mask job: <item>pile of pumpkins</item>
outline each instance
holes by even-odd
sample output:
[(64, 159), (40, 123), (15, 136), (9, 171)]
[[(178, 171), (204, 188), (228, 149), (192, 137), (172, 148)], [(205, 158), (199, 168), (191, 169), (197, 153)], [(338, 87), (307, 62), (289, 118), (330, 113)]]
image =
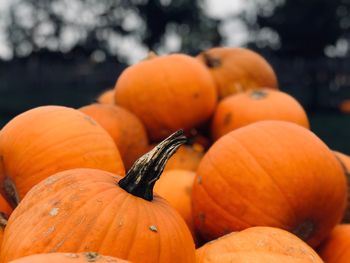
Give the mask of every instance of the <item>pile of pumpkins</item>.
[(276, 74), (269, 63), (260, 55), (248, 49), (217, 47), (202, 52), (196, 58), (184, 54), (152, 55), (136, 64), (129, 66), (117, 79), (115, 87), (99, 96), (96, 103), (77, 109), (51, 105), (31, 109), (17, 116), (6, 124), (0, 132), (0, 238), (1, 242), (0, 263), (57, 262), (131, 262), (139, 263), (178, 262), (184, 263), (249, 262), (267, 263), (274, 262), (317, 263), (350, 262), (350, 211), (348, 204), (348, 172), (350, 168), (350, 158), (342, 153), (332, 151), (311, 131), (307, 115), (301, 105), (291, 96), (279, 90)]

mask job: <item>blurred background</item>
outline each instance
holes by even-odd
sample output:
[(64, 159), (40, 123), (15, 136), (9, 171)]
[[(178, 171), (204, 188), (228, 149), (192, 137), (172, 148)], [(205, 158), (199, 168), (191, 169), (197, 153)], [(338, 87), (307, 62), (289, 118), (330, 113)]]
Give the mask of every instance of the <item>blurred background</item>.
[(181, 0), (13, 0), (0, 0), (0, 128), (15, 115), (31, 108), (42, 105), (54, 104), (78, 107), (91, 103), (98, 94), (114, 85), (118, 76), (125, 67), (143, 59), (151, 49), (160, 55), (180, 51), (194, 56), (205, 49), (215, 46), (240, 46), (252, 48), (263, 55), (273, 66), (277, 74), (281, 89), (295, 97), (306, 109), (310, 118), (312, 130), (332, 148), (350, 154), (350, 117), (347, 113), (346, 102), (350, 97), (350, 0)]

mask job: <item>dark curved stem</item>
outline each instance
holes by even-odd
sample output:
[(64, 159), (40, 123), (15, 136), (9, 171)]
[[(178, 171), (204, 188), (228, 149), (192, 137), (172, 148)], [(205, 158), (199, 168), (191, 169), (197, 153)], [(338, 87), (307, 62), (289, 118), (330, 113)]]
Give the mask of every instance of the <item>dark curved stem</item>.
[(205, 52), (203, 52), (202, 55), (204, 59), (204, 61), (208, 68), (215, 68), (221, 66), (221, 62), (220, 58), (218, 58), (212, 57), (212, 56)]
[(4, 229), (6, 226), (8, 222), (7, 219), (7, 218), (1, 211), (0, 216), (0, 228)]
[(122, 188), (126, 191), (134, 195), (142, 198), (149, 201), (153, 200), (153, 190), (155, 182), (159, 179), (160, 176), (163, 171), (167, 161), (176, 151), (182, 144), (186, 143), (187, 139), (184, 134), (183, 130), (179, 130), (171, 135), (159, 144), (153, 149), (138, 159), (133, 165), (127, 173), (125, 177), (120, 180), (118, 184)]

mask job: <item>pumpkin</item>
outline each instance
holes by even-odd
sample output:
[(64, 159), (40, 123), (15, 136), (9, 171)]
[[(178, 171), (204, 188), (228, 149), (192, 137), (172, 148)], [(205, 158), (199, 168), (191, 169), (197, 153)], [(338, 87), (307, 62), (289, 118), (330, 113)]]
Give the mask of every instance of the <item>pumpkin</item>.
[[(334, 153), (337, 158), (340, 162), (347, 179), (347, 183), (348, 193), (350, 193), (350, 157), (342, 153), (334, 151)], [(342, 222), (345, 223), (350, 223), (350, 194), (348, 194), (347, 205), (347, 206)]]
[(32, 254), (54, 252), (72, 252), (95, 251), (101, 254), (137, 262), (195, 262), (194, 242), (190, 232), (185, 222), (174, 208), (170, 206), (166, 200), (153, 193), (153, 187), (163, 170), (166, 161), (187, 138), (179, 131), (169, 137), (150, 152), (138, 159), (124, 178), (105, 171), (94, 169), (79, 169), (67, 170), (56, 174), (41, 182), (31, 189), (12, 214), (5, 230), (0, 257), (0, 262), (7, 262), (11, 260)]
[(135, 115), (119, 106), (113, 105), (92, 104), (81, 108), (79, 110), (90, 116), (96, 121), (110, 134), (118, 148), (124, 163), (126, 169), (129, 169), (136, 160), (147, 151), (148, 139), (144, 126), (141, 122)]
[(90, 117), (74, 109), (61, 106), (42, 106), (25, 112), (19, 115), (6, 124), (0, 134), (0, 162), (2, 162), (3, 170), (0, 174), (0, 183), (2, 192), (11, 205), (16, 206), (29, 190), (33, 186), (54, 173), (68, 169), (77, 168), (93, 168), (100, 169), (124, 175), (124, 167), (119, 152), (112, 139), (104, 129), (100, 126)]
[(155, 186), (154, 191), (161, 196), (167, 200), (179, 213), (183, 218), (187, 224), (192, 233), (194, 234), (193, 220), (192, 214), (191, 199), (192, 187), (195, 177), (195, 173), (191, 171), (177, 169), (177, 170), (164, 171), (161, 177)]
[(233, 232), (206, 244), (196, 251), (196, 263), (227, 263), (231, 262), (240, 263), (252, 262), (257, 263), (281, 263), (279, 262), (288, 263), (321, 263), (323, 262), (314, 250), (304, 242), (294, 235), (284, 230), (271, 227), (252, 227), (239, 232)]
[(346, 263), (350, 262), (350, 224), (341, 224), (336, 226), (326, 240), (324, 241), (319, 249), (319, 254), (323, 260), (327, 263)]
[(212, 135), (215, 140), (233, 130), (261, 120), (281, 120), (293, 122), (309, 129), (309, 122), (306, 113), (302, 107), (294, 98), (287, 94), (276, 90), (261, 89), (259, 90), (253, 90), (234, 95), (229, 96), (220, 101), (214, 115), (212, 123)]
[(131, 66), (124, 70), (118, 79), (115, 86), (115, 100), (117, 104), (129, 110), (139, 117), (146, 127), (151, 140), (155, 142), (159, 141), (180, 128), (188, 131), (209, 119), (214, 111), (217, 100), (216, 88), (213, 80), (208, 70), (196, 59), (186, 55), (180, 54), (173, 54), (171, 55), (161, 56), (145, 60)]
[(97, 98), (97, 102), (101, 104), (108, 104), (112, 105), (115, 104), (114, 97), (114, 89), (112, 88), (101, 93)]
[(201, 53), (196, 57), (204, 64), (205, 64), (210, 71), (215, 81), (220, 99), (233, 94), (247, 90), (265, 87), (266, 88), (278, 89), (278, 84), (276, 75), (270, 64), (259, 54), (251, 50), (243, 48), (215, 47)]
[(0, 194), (0, 248), (3, 237), (4, 230), (7, 224), (7, 220), (12, 212), (12, 209), (5, 199)]
[(176, 169), (181, 169), (193, 171), (196, 171), (197, 168), (200, 162), (200, 161), (204, 155), (204, 148), (199, 144), (195, 144), (193, 145), (185, 145), (181, 146), (177, 152), (170, 158), (165, 168), (166, 171)]
[(38, 254), (26, 257), (11, 261), (10, 263), (48, 263), (46, 262), (55, 263), (71, 263), (69, 262), (78, 263), (92, 262), (105, 263), (125, 263), (130, 262), (112, 257), (99, 255), (98, 253), (92, 252), (85, 252), (83, 253), (56, 253)]
[(347, 195), (346, 179), (339, 163), (330, 149), (315, 135), (310, 131), (296, 124), (282, 121), (261, 121), (238, 129), (227, 134), (214, 143), (200, 162), (193, 188), (192, 197), (195, 228), (205, 240), (211, 240), (233, 231), (239, 231), (254, 226), (268, 226), (282, 228), (293, 233), (313, 247), (319, 245), (327, 236), (336, 224), (340, 222), (345, 210)]

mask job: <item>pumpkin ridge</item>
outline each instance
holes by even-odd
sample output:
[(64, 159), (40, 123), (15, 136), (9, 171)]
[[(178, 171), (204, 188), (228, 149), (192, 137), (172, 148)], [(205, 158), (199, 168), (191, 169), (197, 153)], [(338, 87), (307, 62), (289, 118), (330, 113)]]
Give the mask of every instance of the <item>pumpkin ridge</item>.
[(132, 195), (137, 196), (149, 201), (153, 201), (153, 190), (155, 182), (159, 179), (160, 176), (163, 171), (167, 161), (176, 151), (182, 144), (186, 143), (187, 139), (184, 134), (183, 130), (179, 130), (174, 133), (161, 142), (153, 149), (138, 159), (133, 165), (127, 173), (125, 177), (121, 179), (118, 183), (120, 187)]
[[(235, 139), (235, 141), (241, 145), (252, 158), (254, 160), (258, 167), (260, 167), (264, 173), (265, 174), (266, 174), (269, 179), (270, 177), (270, 179), (273, 184), (278, 190), (283, 198), (285, 199), (286, 203), (289, 207), (290, 212), (293, 214), (294, 220), (292, 221), (296, 222), (297, 221), (297, 217), (294, 206), (284, 193), (282, 189), (276, 181), (267, 171), (255, 158), (252, 154), (244, 144), (244, 143)], [(268, 133), (266, 130), (264, 130), (265, 134), (269, 134), (272, 138), (274, 136)], [(262, 131), (263, 130), (259, 131), (262, 132)]]
[[(279, 221), (272, 216), (268, 214), (266, 214), (264, 210), (254, 205), (250, 200), (245, 197), (241, 195), (239, 195), (240, 198), (248, 202), (250, 207), (253, 207), (258, 211), (268, 218), (275, 222), (279, 223)], [(218, 174), (222, 174), (221, 170), (213, 164), (212, 158), (211, 158), (209, 154), (208, 157), (211, 163), (212, 163), (212, 167), (220, 173)], [(228, 185), (230, 185), (228, 181), (222, 176), (219, 177), (223, 180), (221, 181), (225, 182)], [(251, 227), (252, 225), (252, 224), (247, 222)], [(218, 202), (217, 202), (218, 204), (220, 203)], [(236, 194), (238, 195), (237, 192)], [(223, 208), (224, 210), (224, 207)]]

